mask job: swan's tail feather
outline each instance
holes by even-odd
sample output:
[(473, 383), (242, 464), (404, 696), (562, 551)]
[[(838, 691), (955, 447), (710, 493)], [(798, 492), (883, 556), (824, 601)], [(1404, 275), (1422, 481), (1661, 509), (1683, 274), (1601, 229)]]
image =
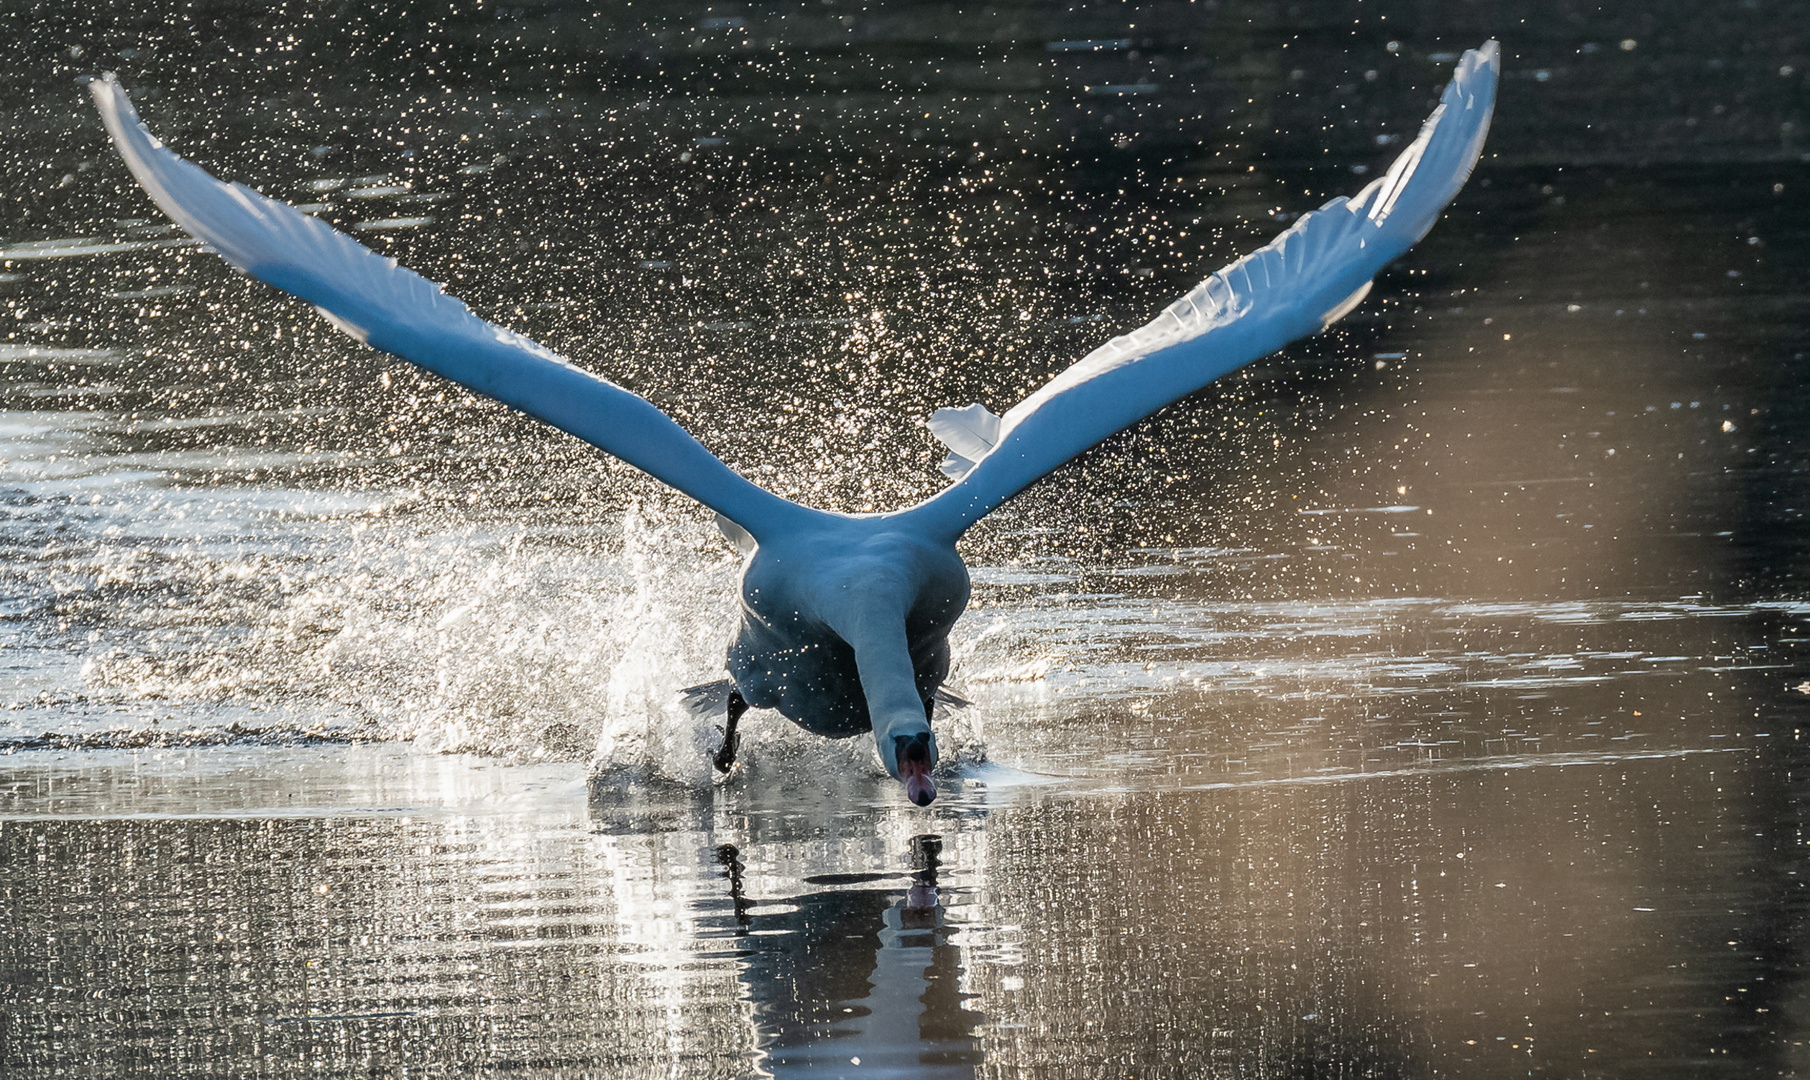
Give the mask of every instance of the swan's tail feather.
[(701, 719), (721, 716), (727, 712), (730, 695), (734, 689), (734, 683), (727, 678), (686, 688), (680, 692), (683, 704), (691, 716)]
[(928, 423), (929, 429), (950, 451), (939, 465), (940, 472), (954, 480), (960, 480), (979, 459), (991, 451), (999, 439), (1002, 418), (977, 402), (961, 408), (946, 407), (935, 410)]

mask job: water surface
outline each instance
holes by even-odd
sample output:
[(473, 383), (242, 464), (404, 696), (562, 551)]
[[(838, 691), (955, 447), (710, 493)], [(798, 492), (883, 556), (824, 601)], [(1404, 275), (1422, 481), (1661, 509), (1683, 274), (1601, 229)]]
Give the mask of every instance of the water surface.
[[(1609, 9), (1215, 4), (1068, 11), (733, 5), (600, 14), (566, 3), (315, 13), (218, 3), (107, 14), (0, 12), (20, 57), (0, 78), (10, 132), (0, 219), (0, 1070), (10, 1075), (1041, 1076), (1788, 1076), (1805, 1069), (1803, 729), (1809, 692), (1804, 361), (1810, 287), (1801, 5), (1752, 1), (1737, 18), (1680, 4)], [(478, 310), (649, 396), (735, 465), (784, 494), (843, 510), (888, 509), (938, 489), (928, 411), (978, 399), (998, 409), (1329, 196), (1357, 189), (1417, 127), (1460, 48), (1502, 37), (1506, 72), (1490, 156), (1439, 226), (1341, 327), (1211, 387), (1091, 452), (991, 518), (966, 541), (976, 598), (958, 628), (956, 685), (974, 704), (939, 717), (950, 769), (932, 809), (907, 806), (861, 743), (824, 743), (756, 713), (734, 778), (711, 778), (712, 727), (684, 717), (676, 692), (720, 671), (737, 567), (703, 512), (573, 441), (365, 350), (164, 226), (118, 164), (73, 77), (117, 69), (155, 131), (202, 164), (315, 211), (461, 294)]]

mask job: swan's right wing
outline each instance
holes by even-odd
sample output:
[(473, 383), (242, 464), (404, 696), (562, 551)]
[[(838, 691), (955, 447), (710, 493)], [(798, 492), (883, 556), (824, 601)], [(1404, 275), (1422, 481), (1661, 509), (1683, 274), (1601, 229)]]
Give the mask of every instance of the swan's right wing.
[(1437, 109), (1387, 172), (1352, 199), (1338, 198), (1302, 218), (1274, 241), (1213, 275), (1146, 326), (1102, 345), (1000, 417), (977, 405), (937, 411), (930, 428), (951, 449), (941, 468), (957, 482), (907, 513), (931, 534), (953, 540), (987, 512), (1084, 450), (1216, 378), (1331, 324), (1361, 302), (1377, 272), (1426, 234), (1469, 175), (1480, 153), (1492, 112), (1497, 79), (1498, 45), (1493, 41), (1463, 55)]
[(362, 341), (533, 416), (598, 447), (700, 501), (757, 537), (784, 521), (812, 512), (762, 489), (736, 474), (651, 403), (624, 389), (580, 370), (526, 337), (484, 321), (434, 283), (369, 250), (319, 220), (240, 185), (223, 183), (168, 150), (145, 129), (115, 76), (108, 74), (87, 84), (114, 141), (139, 184), (170, 217), (236, 267), (313, 305), (337, 326)]

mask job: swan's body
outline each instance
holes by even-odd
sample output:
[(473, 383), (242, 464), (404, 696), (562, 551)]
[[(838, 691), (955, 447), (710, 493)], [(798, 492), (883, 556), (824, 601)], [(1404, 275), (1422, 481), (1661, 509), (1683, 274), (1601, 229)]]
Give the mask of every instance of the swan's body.
[(872, 713), (912, 713), (924, 720), (949, 670), (948, 634), (969, 600), (969, 574), (953, 545), (927, 540), (892, 516), (834, 519), (756, 549), (743, 572), (741, 622), (728, 654), (730, 678), (750, 705), (775, 709), (816, 734), (838, 738), (870, 730)]
[(929, 426), (951, 451), (941, 468), (956, 481), (936, 496), (896, 514), (853, 516), (810, 509), (765, 491), (736, 474), (646, 400), (572, 366), (525, 337), (487, 323), (436, 286), (314, 219), (238, 185), (225, 185), (163, 148), (139, 122), (123, 90), (110, 74), (89, 84), (109, 131), (139, 183), (172, 218), (239, 268), (316, 306), (330, 320), (360, 340), (544, 420), (634, 465), (714, 509), (745, 551), (740, 625), (728, 652), (732, 721), (738, 702), (773, 708), (813, 732), (836, 738), (872, 730), (882, 760), (916, 803), (931, 802), (936, 748), (929, 722), (932, 702), (949, 669), (948, 633), (967, 603), (970, 582), (954, 544), (983, 515), (1090, 446), (1231, 370), (1324, 328), (1361, 302), (1375, 274), (1425, 234), (1468, 176), (1480, 152), (1494, 102), (1498, 47), (1492, 42), (1465, 54), (1435, 113), (1386, 174), (1351, 200), (1338, 198), (1300, 220), (1276, 240), (1211, 277), (1144, 327), (1101, 346), (1000, 417), (979, 405), (937, 411)]

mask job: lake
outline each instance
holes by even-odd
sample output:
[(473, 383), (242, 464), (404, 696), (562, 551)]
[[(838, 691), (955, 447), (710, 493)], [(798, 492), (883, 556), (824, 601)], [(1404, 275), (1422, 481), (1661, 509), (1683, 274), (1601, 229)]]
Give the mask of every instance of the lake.
[[(1810, 702), (1810, 149), (1806, 5), (1306, 4), (1002, 5), (397, 3), (327, 7), (155, 2), (113, 12), (27, 5), (0, 14), (4, 200), (0, 213), (0, 1071), (10, 1076), (1772, 1077), (1807, 1070), (1805, 742)], [(863, 741), (820, 741), (773, 714), (750, 713), (736, 773), (712, 776), (716, 730), (680, 708), (679, 690), (718, 677), (735, 610), (736, 556), (701, 508), (573, 440), (351, 342), (299, 303), (232, 271), (165, 220), (130, 180), (76, 78), (116, 70), (154, 133), (208, 169), (314, 211), (510, 326), (656, 402), (740, 471), (789, 497), (845, 512), (893, 509), (941, 487), (929, 411), (979, 400), (998, 411), (1332, 196), (1355, 192), (1413, 136), (1462, 50), (1498, 36), (1505, 52), (1497, 120), (1478, 171), (1434, 231), (1337, 328), (1221, 380), (1067, 465), (969, 533), (975, 599), (956, 630), (954, 688), (972, 704), (937, 716), (947, 774), (932, 808), (910, 807)]]

